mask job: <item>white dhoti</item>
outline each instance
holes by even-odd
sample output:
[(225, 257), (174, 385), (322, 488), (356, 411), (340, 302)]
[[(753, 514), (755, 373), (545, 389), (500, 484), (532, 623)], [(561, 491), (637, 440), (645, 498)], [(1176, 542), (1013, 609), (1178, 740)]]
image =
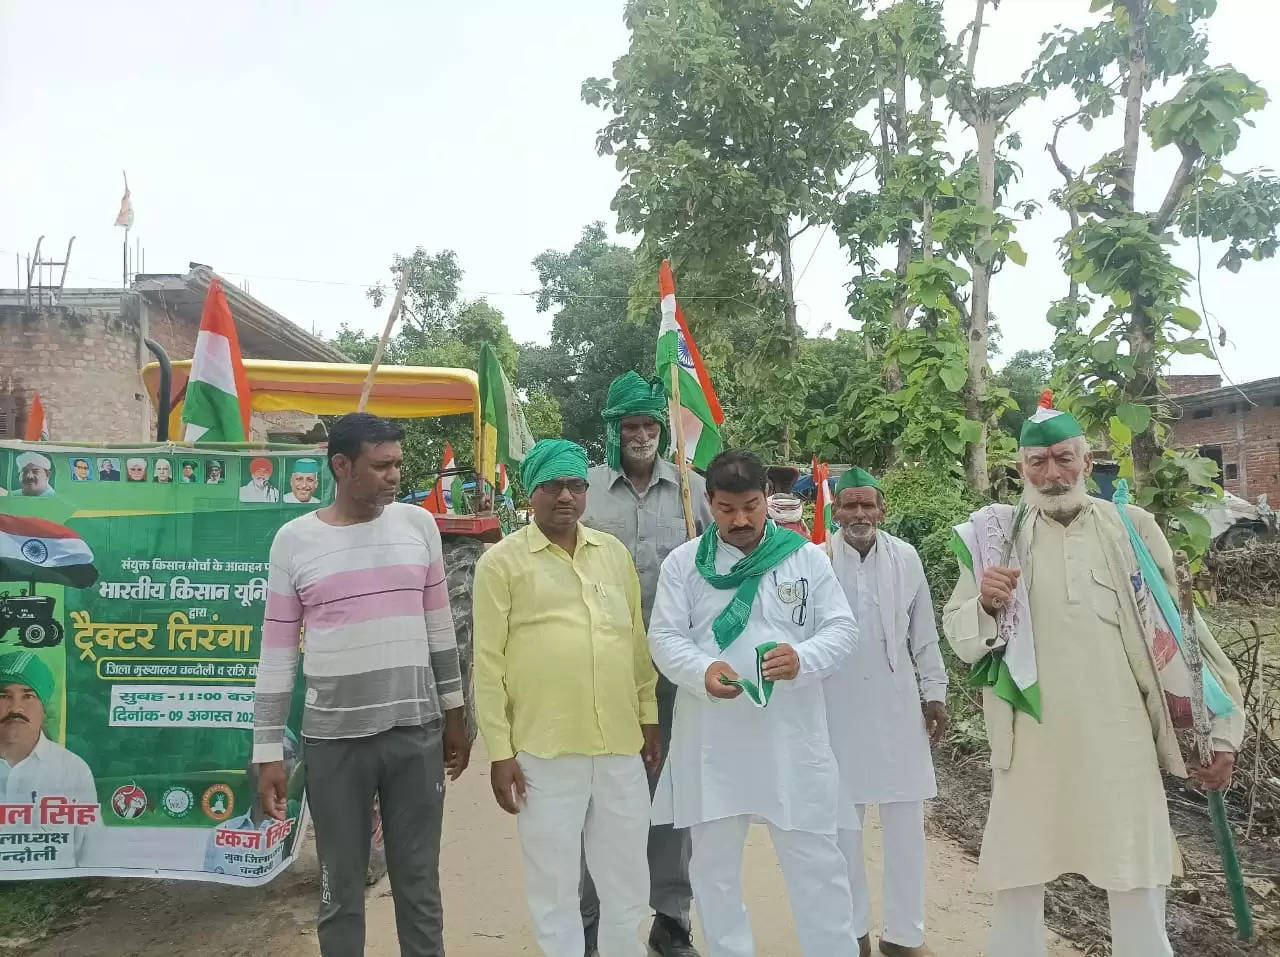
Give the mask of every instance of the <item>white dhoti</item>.
[[(1120, 891), (1107, 891), (1112, 931), (1112, 953), (1118, 957), (1174, 957), (1165, 928), (1165, 887)], [(1044, 919), (1045, 884), (1038, 884), (995, 892), (988, 957), (1047, 957), (1047, 940)]]
[[(883, 940), (909, 948), (922, 946), (926, 941), (924, 929), (926, 861), (923, 801), (879, 804), (883, 857)], [(853, 909), (853, 929), (857, 937), (867, 936), (870, 930), (870, 888), (864, 860), (863, 831), (843, 828), (838, 833), (839, 846), (847, 862)], [(857, 812), (860, 820), (864, 819), (866, 805), (858, 805)]]
[(526, 801), (517, 818), (524, 863), (526, 895), (537, 942), (547, 957), (575, 957), (583, 952), (583, 927), (579, 909), (580, 851), (583, 847), (600, 899), (599, 949), (601, 957), (642, 957), (647, 951), (641, 940), (641, 925), (649, 919), (649, 879), (647, 853), (650, 813), (649, 789), (640, 756), (563, 756), (546, 760), (523, 753), (516, 756), (526, 780)]
[[(846, 865), (835, 834), (783, 829), (769, 824), (772, 842), (781, 866), (804, 957), (851, 957), (857, 953), (857, 938), (852, 929), (849, 886)], [(754, 957), (756, 951), (742, 892), (743, 851), (751, 817), (740, 815), (692, 825), (691, 885), (706, 941), (707, 957)]]

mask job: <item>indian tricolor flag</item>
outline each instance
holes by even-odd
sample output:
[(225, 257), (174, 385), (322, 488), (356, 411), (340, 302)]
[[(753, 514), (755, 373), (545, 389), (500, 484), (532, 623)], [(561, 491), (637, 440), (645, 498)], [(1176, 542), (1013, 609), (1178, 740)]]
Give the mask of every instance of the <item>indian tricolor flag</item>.
[(46, 415), (40, 395), (36, 390), (29, 410), (24, 435), (24, 440), (30, 442), (48, 441), (49, 435)]
[(672, 394), (672, 369), (677, 370), (681, 418), (687, 461), (696, 468), (704, 468), (723, 447), (718, 427), (724, 422), (724, 415), (704, 364), (675, 297), (674, 279), (669, 261), (663, 260), (659, 275), (662, 317), (656, 352), (656, 370), (670, 398)]
[(815, 514), (810, 539), (816, 544), (826, 543), (832, 522), (832, 510), (829, 483), (829, 466), (825, 463), (819, 463), (815, 456), (812, 467), (812, 477), (815, 487)]
[(188, 442), (243, 442), (248, 440), (250, 417), (250, 391), (233, 319), (220, 279), (214, 277), (207, 294), (182, 408), (182, 420), (185, 424), (184, 440)]
[(447, 473), (456, 468), (454, 453), (450, 443), (446, 440), (441, 465), (441, 473), (431, 493), (423, 502), (423, 507), (437, 514), (455, 514), (453, 498), (454, 491), (452, 487), (456, 477)]
[(98, 578), (93, 554), (86, 542), (70, 528), (39, 518), (0, 514), (0, 580), (22, 582), (42, 582), (80, 588), (91, 586)]
[(499, 464), (497, 491), (498, 496), (505, 499), (510, 497), (510, 483), (506, 464)]

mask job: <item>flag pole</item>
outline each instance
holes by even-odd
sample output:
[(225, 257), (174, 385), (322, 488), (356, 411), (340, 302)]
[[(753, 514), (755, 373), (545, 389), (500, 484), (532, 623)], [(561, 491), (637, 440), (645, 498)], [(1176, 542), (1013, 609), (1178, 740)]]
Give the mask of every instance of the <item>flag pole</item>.
[(676, 442), (676, 455), (681, 499), (686, 528), (687, 538), (691, 540), (696, 536), (696, 528), (693, 514), (688, 473), (689, 467), (685, 450), (685, 438), (681, 410), (678, 374), (679, 370), (679, 362), (674, 362), (670, 365), (671, 387), (669, 406), (669, 415)]
[(402, 268), (398, 288), (385, 326), (368, 371), (357, 406), (355, 411), (360, 412), (364, 411), (370, 396), (377, 370), (384, 354), (391, 333), (400, 311), (407, 283), (407, 270)]

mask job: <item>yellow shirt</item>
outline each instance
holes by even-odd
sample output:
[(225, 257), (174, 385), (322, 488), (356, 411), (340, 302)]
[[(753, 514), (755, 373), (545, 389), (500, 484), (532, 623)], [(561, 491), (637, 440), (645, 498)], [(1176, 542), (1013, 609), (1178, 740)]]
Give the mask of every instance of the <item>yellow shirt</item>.
[(656, 673), (651, 662), (642, 615), (639, 580), (629, 552), (615, 537), (579, 524), (576, 550), (572, 556), (550, 542), (535, 524), (528, 525), (489, 549), (476, 565), (473, 605), (477, 718), (491, 761), (506, 760), (521, 751), (543, 759), (564, 755), (638, 754), (642, 747), (641, 724), (657, 724)]

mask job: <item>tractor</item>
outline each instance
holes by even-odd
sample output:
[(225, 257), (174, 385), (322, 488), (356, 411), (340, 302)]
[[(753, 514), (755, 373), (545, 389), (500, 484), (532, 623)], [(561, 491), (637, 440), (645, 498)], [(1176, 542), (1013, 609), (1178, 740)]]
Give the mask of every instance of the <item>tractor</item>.
[[(244, 367), (255, 413), (300, 412), (315, 417), (335, 417), (355, 410), (369, 371), (367, 365), (244, 359)], [(390, 419), (429, 418), (463, 414), (471, 416), (474, 448), (482, 449), (478, 374), (471, 369), (379, 366), (365, 410)], [(451, 606), (467, 696), (466, 725), (474, 739), (472, 591), (475, 566), (486, 545), (503, 537), (499, 518), (492, 510), (492, 496), (480, 492), (472, 496), (470, 514), (434, 515), (441, 534)], [(191, 369), (191, 360), (170, 362), (159, 347), (147, 342), (158, 360), (144, 367), (142, 377), (157, 413), (156, 434), (160, 441), (182, 434), (182, 399)], [(369, 877), (371, 884), (385, 874), (385, 856), (382, 850), (380, 821), (376, 821)], [(314, 442), (322, 429), (295, 435), (272, 433), (269, 437), (272, 442), (293, 438)], [(474, 482), (474, 487), (483, 490), (484, 482)]]
[(4, 638), (8, 631), (16, 628), (19, 642), (27, 648), (39, 648), (55, 646), (63, 639), (62, 625), (54, 619), (55, 599), (51, 596), (35, 595), (33, 583), (29, 592), (12, 596), (6, 591), (0, 593), (0, 639)]

